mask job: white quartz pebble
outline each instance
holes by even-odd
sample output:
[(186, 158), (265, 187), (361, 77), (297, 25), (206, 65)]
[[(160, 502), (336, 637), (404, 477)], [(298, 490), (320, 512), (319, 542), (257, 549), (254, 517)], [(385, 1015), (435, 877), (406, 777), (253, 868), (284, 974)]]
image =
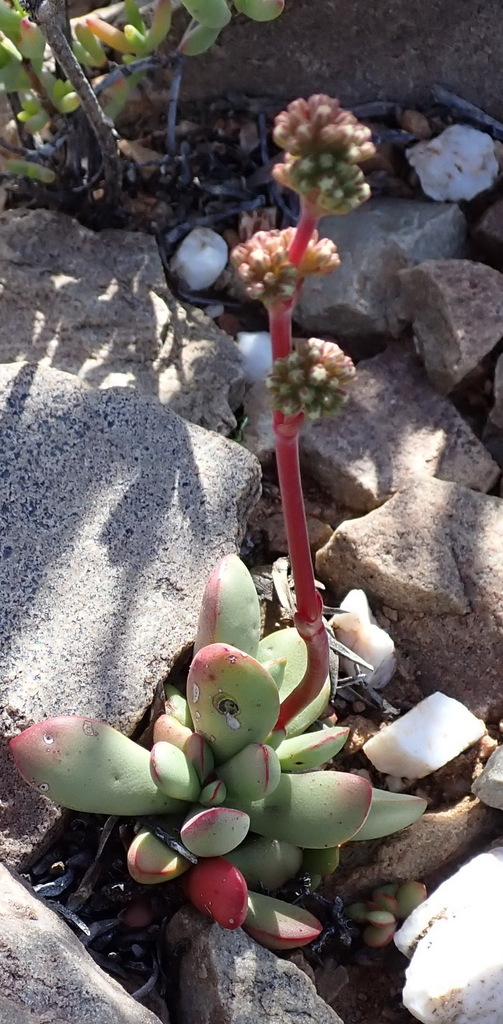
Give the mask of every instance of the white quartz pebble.
[(428, 897), (407, 919), (394, 937), (397, 947), (412, 960), (406, 972), (406, 982), (402, 997), (404, 1005), (414, 1017), (425, 1024), (500, 1024), (503, 1020), (503, 958), (501, 950), (501, 932), (503, 917), (503, 846), (472, 859)]
[(494, 142), (488, 134), (471, 127), (457, 124), (449, 127), (433, 139), (417, 143), (406, 151), (407, 159), (418, 175), (424, 193), (435, 200), (446, 201), (469, 200), (493, 185), (499, 171)]
[[(389, 682), (396, 668), (395, 648), (393, 640), (383, 629), (378, 626), (370, 608), (366, 595), (363, 590), (355, 589), (349, 592), (339, 606), (344, 611), (334, 615), (330, 621), (337, 639), (352, 651), (374, 667), (374, 671), (361, 669), (366, 681), (376, 689), (381, 689)], [(344, 669), (352, 670), (346, 659), (342, 659)]]
[(395, 776), (413, 779), (421, 778), (441, 767), (483, 736), (485, 732), (484, 722), (476, 717), (460, 702), (437, 691), (422, 701), (402, 717), (384, 728), (364, 744), (363, 749), (367, 756), (379, 771)]
[(196, 227), (185, 237), (170, 263), (170, 269), (189, 289), (194, 292), (208, 288), (215, 282), (226, 266), (228, 257), (228, 247), (223, 237), (209, 228), (203, 227)]
[(238, 332), (237, 337), (237, 345), (244, 361), (244, 370), (246, 378), (251, 382), (263, 380), (272, 368), (272, 349), (270, 332), (256, 331), (254, 332)]

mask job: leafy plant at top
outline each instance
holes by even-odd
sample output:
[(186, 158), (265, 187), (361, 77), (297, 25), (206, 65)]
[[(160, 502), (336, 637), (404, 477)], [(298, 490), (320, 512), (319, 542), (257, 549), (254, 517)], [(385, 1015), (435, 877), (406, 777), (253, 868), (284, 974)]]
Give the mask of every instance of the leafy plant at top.
[[(132, 91), (155, 60), (145, 60), (157, 51), (170, 32), (172, 19), (172, 0), (155, 0), (151, 20), (147, 24), (135, 0), (125, 0), (126, 25), (120, 30), (94, 13), (72, 21), (71, 49), (58, 23), (66, 18), (65, 0), (22, 0), (0, 0), (0, 89), (10, 94), (17, 94), (17, 119), (35, 140), (32, 148), (5, 162), (6, 173), (23, 175), (49, 186), (57, 178), (48, 149), (36, 143), (40, 133), (50, 134), (59, 117), (71, 114), (82, 104), (94, 130), (102, 152), (105, 180), (111, 188), (117, 187), (120, 170), (115, 139), (110, 125), (127, 103)], [(201, 54), (215, 43), (221, 31), (231, 20), (232, 12), (227, 0), (180, 0), (191, 19), (178, 44), (177, 53), (189, 56)], [(235, 11), (255, 21), (268, 21), (280, 15), (284, 7), (284, 0), (238, 0), (233, 6)], [(102, 82), (98, 82), (98, 92), (93, 89), (80, 69), (81, 65), (91, 71), (91, 77), (109, 70), (108, 52), (119, 56), (125, 72), (121, 75), (112, 72), (102, 114), (96, 95), (105, 91)], [(49, 69), (45, 52), (47, 42), (66, 77), (59, 77)]]
[(368, 131), (326, 96), (294, 102), (277, 120), (275, 139), (289, 148), (277, 180), (298, 183), (303, 209), (297, 230), (262, 232), (234, 251), (233, 260), (252, 295), (261, 297), (269, 311), (275, 362), (270, 380), (278, 469), (296, 597), (295, 625), (260, 639), (260, 607), (251, 576), (236, 554), (226, 555), (212, 572), (205, 590), (185, 696), (168, 687), (165, 712), (155, 723), (150, 753), (103, 722), (67, 715), (32, 726), (11, 741), (12, 756), (25, 780), (58, 803), (75, 810), (144, 817), (128, 852), (129, 873), (141, 883), (165, 882), (181, 876), (185, 895), (195, 906), (229, 929), (241, 926), (270, 949), (308, 944), (320, 933), (322, 925), (311, 913), (269, 895), (298, 873), (309, 873), (313, 889), (337, 867), (340, 846), (347, 842), (380, 837), (410, 825), (425, 809), (424, 799), (376, 790), (361, 776), (321, 768), (329, 764), (343, 746), (349, 729), (319, 724), (330, 695), (327, 632), (314, 579), (299, 472), (298, 435), (304, 418), (333, 414), (344, 403), (355, 368), (337, 345), (313, 339), (292, 345), (291, 320), (295, 299), (305, 275), (332, 272), (340, 263), (333, 243), (318, 240), (315, 221), (327, 207), (343, 214), (369, 195), (358, 162), (371, 152)]

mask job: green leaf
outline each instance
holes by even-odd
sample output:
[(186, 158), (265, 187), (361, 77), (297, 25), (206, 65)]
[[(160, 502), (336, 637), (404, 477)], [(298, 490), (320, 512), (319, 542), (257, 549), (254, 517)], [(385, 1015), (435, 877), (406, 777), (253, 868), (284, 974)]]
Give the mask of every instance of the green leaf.
[(351, 841), (365, 841), (382, 837), (401, 830), (419, 819), (426, 809), (427, 803), (424, 799), (414, 796), (372, 789), (372, 802), (368, 816), (365, 822), (358, 832), (352, 836)]

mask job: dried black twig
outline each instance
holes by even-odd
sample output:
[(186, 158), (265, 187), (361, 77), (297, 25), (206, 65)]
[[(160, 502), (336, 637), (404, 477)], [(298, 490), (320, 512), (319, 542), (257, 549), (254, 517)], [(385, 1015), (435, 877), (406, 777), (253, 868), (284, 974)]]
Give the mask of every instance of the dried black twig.
[(174, 157), (176, 153), (176, 126), (178, 103), (180, 89), (183, 70), (184, 59), (182, 53), (176, 53), (174, 61), (168, 106), (166, 141), (166, 150), (169, 155)]
[(103, 162), (103, 172), (106, 197), (110, 202), (120, 183), (120, 162), (117, 150), (115, 131), (112, 122), (107, 118), (99, 104), (92, 88), (74, 55), (60, 25), (66, 17), (66, 9), (65, 0), (35, 0), (35, 3), (29, 5), (30, 14), (40, 27), (57, 61), (79, 97), (82, 108), (87, 116), (100, 148)]
[(499, 140), (503, 140), (503, 123), (499, 121), (487, 114), (480, 108), (449, 90), (438, 84), (434, 84), (432, 88), (432, 94), (434, 99), (443, 106), (450, 108), (470, 122), (479, 126), (492, 129), (491, 133), (494, 138)]

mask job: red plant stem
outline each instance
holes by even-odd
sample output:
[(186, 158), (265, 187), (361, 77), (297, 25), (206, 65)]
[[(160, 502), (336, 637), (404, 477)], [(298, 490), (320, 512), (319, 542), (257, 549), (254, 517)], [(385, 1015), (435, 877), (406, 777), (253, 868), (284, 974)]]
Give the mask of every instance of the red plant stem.
[[(293, 718), (320, 693), (328, 673), (328, 638), (322, 616), (322, 601), (316, 590), (303, 497), (300, 470), (298, 437), (304, 418), (302, 412), (295, 416), (285, 416), (281, 411), (274, 411), (273, 418), (278, 475), (284, 515), (288, 548), (295, 588), (297, 611), (294, 618), (295, 627), (306, 644), (307, 654), (307, 667), (302, 680), (282, 704), (275, 729), (284, 729)], [(291, 317), (293, 302), (279, 303), (269, 311), (273, 361), (289, 354), (291, 350)], [(308, 244), (315, 223), (309, 214), (300, 218), (304, 246), (297, 245), (297, 258), (299, 263)]]
[(289, 250), (289, 258), (295, 267), (299, 265), (315, 229), (318, 218), (316, 214), (309, 206), (302, 202), (301, 211), (301, 215), (296, 230), (294, 238)]

